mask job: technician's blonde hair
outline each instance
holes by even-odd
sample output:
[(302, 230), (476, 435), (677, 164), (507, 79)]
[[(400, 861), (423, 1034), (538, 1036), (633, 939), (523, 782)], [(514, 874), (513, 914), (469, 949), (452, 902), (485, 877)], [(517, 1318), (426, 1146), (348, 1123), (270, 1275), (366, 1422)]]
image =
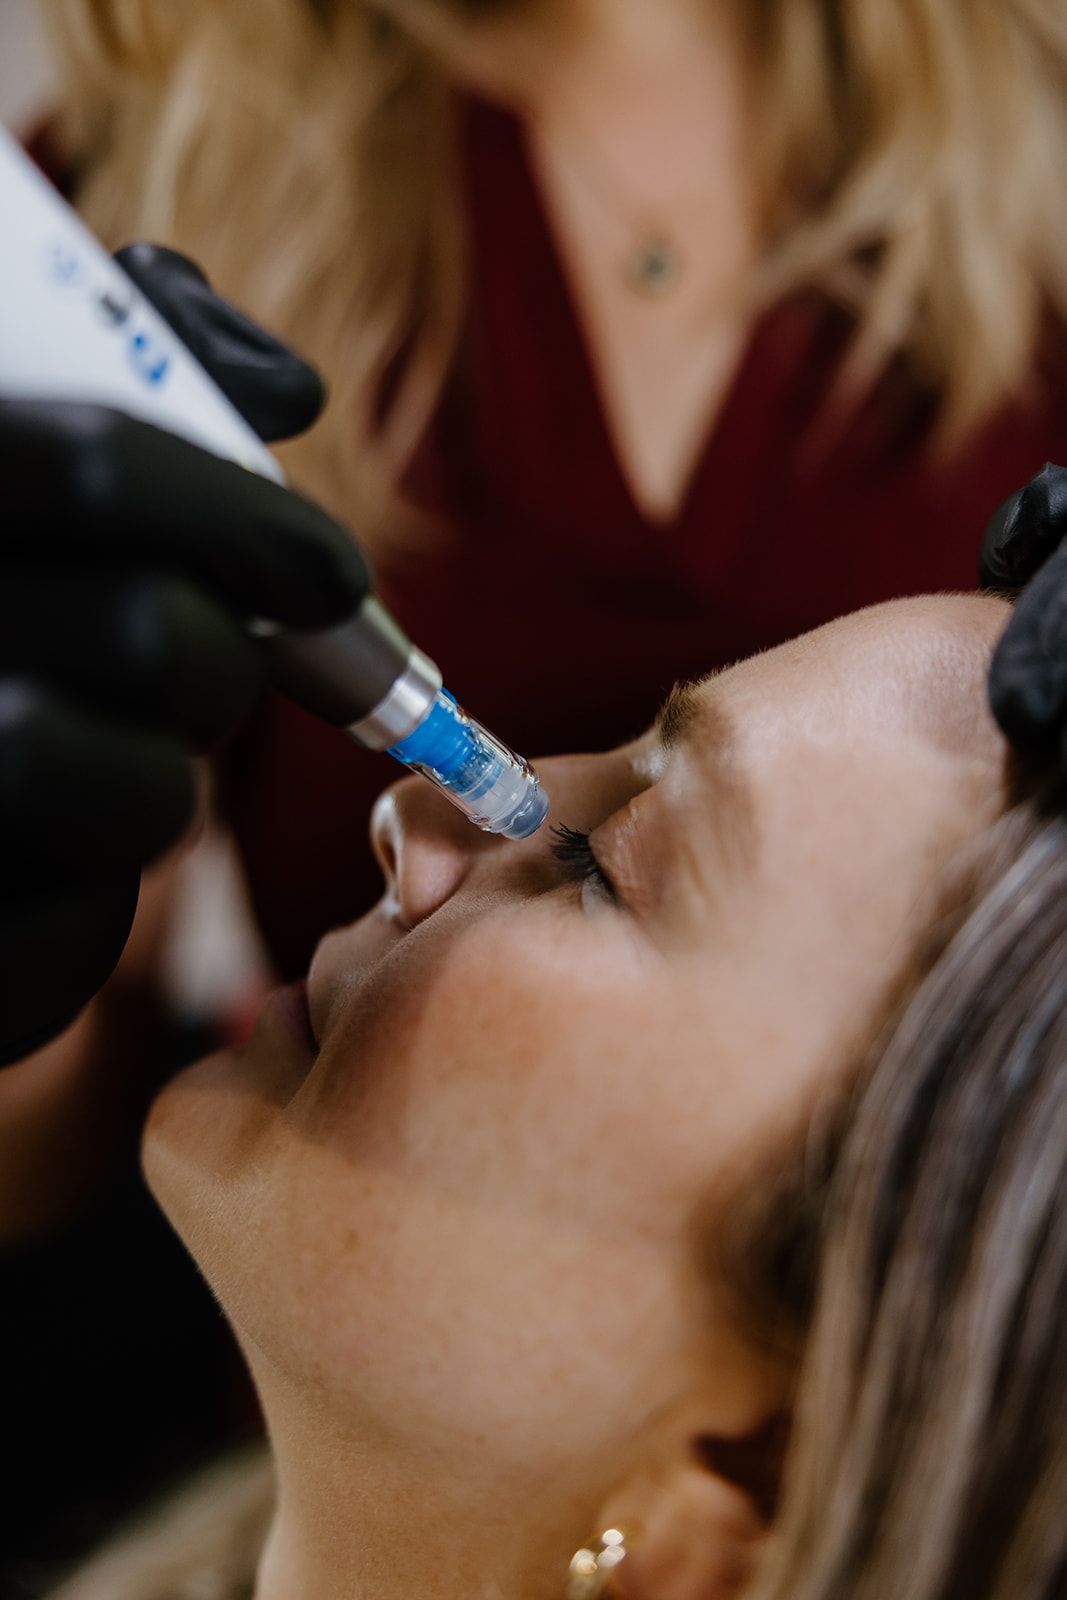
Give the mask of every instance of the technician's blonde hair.
[[(556, 0), (129, 0), (47, 0), (68, 70), (68, 123), (87, 176), (80, 199), (86, 214), (112, 245), (148, 235), (200, 258), (219, 287), (319, 363), (335, 398), (327, 422), (295, 450), (295, 471), (327, 504), (360, 521), (364, 538), (383, 532), (383, 509), (438, 393), (462, 318), (462, 246), (452, 165), (448, 81), (441, 46), (501, 19), (560, 12)], [(1067, 316), (1067, 209), (1060, 200), (1067, 161), (1067, 10), (1061, 0), (736, 0), (754, 73), (753, 151), (763, 248), (755, 296), (762, 305), (801, 286), (817, 286), (854, 307), (859, 320), (851, 377), (868, 384), (899, 354), (942, 396), (943, 437), (956, 442), (1022, 387), (1041, 320), (1050, 305)], [(402, 352), (407, 356), (385, 429), (380, 426), (382, 391)]]

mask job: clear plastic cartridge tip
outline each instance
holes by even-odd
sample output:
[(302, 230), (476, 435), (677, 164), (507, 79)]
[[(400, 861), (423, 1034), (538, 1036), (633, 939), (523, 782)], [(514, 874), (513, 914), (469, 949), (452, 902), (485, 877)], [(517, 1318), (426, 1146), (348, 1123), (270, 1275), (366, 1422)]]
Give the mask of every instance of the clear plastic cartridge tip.
[(548, 814), (549, 800), (529, 765), (466, 714), (447, 690), (440, 690), (427, 716), (411, 734), (390, 748), (390, 755), (430, 779), (478, 828), (516, 840), (524, 839), (538, 830)]

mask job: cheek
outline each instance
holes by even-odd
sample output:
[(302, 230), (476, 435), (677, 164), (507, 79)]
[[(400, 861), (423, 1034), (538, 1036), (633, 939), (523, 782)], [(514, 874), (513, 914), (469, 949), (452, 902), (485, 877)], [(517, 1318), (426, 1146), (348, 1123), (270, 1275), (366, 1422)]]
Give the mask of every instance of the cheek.
[(277, 1036), (260, 1026), (251, 1046), (238, 1057), (220, 1055), (181, 1075), (156, 1101), (146, 1137), (146, 1163), (154, 1188), (187, 1234), (191, 1217), (259, 1184), (264, 1169), (278, 1169), (283, 1158), (305, 1173), (330, 1172), (329, 1184), (339, 1190), (345, 1174), (394, 1175), (413, 1197), (424, 1192), (480, 1204), (490, 1193), (506, 1210), (572, 1216), (572, 1201), (581, 1193), (587, 1214), (603, 1200), (611, 1171), (625, 1171), (633, 1152), (632, 1092), (647, 1075), (649, 1019), (660, 1006), (654, 983), (625, 940), (606, 938), (581, 924), (572, 908), (488, 914), (462, 927), (425, 926), (370, 969), (360, 970), (340, 940), (324, 989), (332, 993), (322, 1050), (311, 1071), (295, 1078)]
[[(404, 944), (372, 983), (354, 995), (321, 1060), (290, 1111), (293, 1127), (349, 1164), (387, 1169), (473, 1202), (492, 1194), (503, 1209), (566, 1220), (581, 1214), (588, 1227), (616, 1228), (630, 1194), (646, 1220), (657, 1162), (675, 1131), (674, 1093), (695, 1051), (666, 967), (613, 915), (583, 919), (573, 908), (546, 904), (487, 915), (460, 931)], [(701, 1067), (708, 1061), (708, 1041), (697, 1045)]]
[[(488, 1435), (519, 1465), (555, 1470), (594, 1441), (588, 1418), (595, 1414), (604, 1449), (618, 1449), (634, 1418), (621, 1393), (637, 1407), (654, 1405), (696, 1333), (708, 1340), (706, 1306), (689, 1257), (685, 1218), (714, 1154), (706, 1123), (699, 1139), (686, 1106), (687, 1061), (694, 1055), (662, 968), (606, 926), (599, 935), (572, 912), (550, 907), (518, 917), (491, 915), (442, 939), (410, 939), (350, 1001), (311, 1075), (291, 1103), (257, 1134), (252, 1156), (192, 1223), (194, 1248), (238, 1329), (292, 1381), (331, 1391), (331, 1403), (365, 1433), (479, 1449)], [(706, 1104), (709, 1045), (699, 1051)]]
[(620, 1449), (637, 1412), (653, 1409), (685, 1359), (696, 1320), (692, 1286), (675, 1253), (624, 1229), (610, 1241), (575, 1217), (570, 1226), (502, 1201), (499, 1189), (477, 1201), (434, 1178), (319, 1161), (312, 1170), (290, 1150), (281, 1154), (265, 1198), (271, 1207), (269, 1254), (274, 1267), (269, 1294), (252, 1293), (242, 1308), (242, 1325), (288, 1386), (328, 1395), (329, 1411), (359, 1435), (411, 1451), (447, 1449), (453, 1459), (477, 1463), (481, 1456), (524, 1472), (562, 1471), (591, 1448)]

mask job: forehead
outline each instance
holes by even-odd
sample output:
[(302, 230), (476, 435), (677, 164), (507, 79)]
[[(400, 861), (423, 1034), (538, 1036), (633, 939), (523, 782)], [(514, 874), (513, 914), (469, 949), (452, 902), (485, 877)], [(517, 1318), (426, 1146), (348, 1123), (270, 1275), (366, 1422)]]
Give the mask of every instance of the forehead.
[(947, 753), (990, 752), (1001, 746), (986, 705), (985, 682), (991, 652), (1010, 612), (1006, 603), (985, 595), (924, 597), (877, 606), (838, 621), (745, 662), (698, 685), (695, 694), (666, 706), (663, 733), (673, 743), (691, 734), (693, 745), (721, 754), (726, 745), (772, 732), (826, 745), (870, 738), (886, 745), (899, 738), (942, 748)]
[(711, 921), (727, 890), (738, 897), (748, 919), (762, 908), (778, 918), (792, 899), (809, 922), (817, 921), (816, 906), (851, 915), (886, 899), (891, 879), (910, 899), (916, 874), (929, 879), (937, 856), (994, 818), (1003, 803), (1006, 749), (986, 705), (985, 682), (989, 655), (1008, 612), (1003, 603), (978, 597), (941, 597), (882, 606), (838, 622), (705, 681), (667, 704), (661, 734), (674, 748), (666, 761), (664, 802), (674, 853), (684, 861), (680, 899), (688, 929)]

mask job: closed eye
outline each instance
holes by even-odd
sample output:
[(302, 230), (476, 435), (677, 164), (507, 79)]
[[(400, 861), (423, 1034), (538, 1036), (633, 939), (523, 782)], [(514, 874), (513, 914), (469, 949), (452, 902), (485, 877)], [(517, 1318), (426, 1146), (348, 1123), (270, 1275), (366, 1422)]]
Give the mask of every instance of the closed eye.
[(559, 825), (552, 829), (554, 840), (551, 846), (552, 853), (563, 868), (568, 881), (590, 886), (608, 900), (618, 902), (618, 896), (613, 882), (598, 861), (592, 846), (589, 833)]

